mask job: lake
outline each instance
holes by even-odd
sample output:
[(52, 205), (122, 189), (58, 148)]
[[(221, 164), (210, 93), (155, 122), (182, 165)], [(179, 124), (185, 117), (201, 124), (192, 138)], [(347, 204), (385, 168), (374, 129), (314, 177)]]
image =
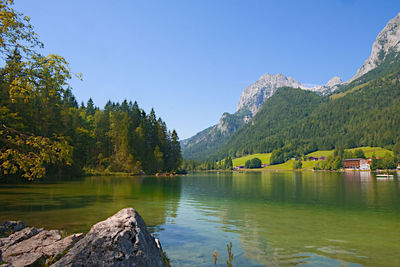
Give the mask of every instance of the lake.
[(162, 246), (172, 261), (173, 266), (213, 266), (213, 250), (218, 251), (218, 266), (226, 266), (227, 254), (226, 245), (231, 242), (235, 266), (400, 266), (400, 180), (396, 177), (389, 180), (381, 180), (366, 172), (333, 173), (329, 172), (249, 172), (245, 173), (200, 173), (186, 176), (170, 177), (92, 177), (68, 181), (32, 184), (0, 184), (0, 220), (21, 219), (28, 225), (63, 230), (67, 233), (88, 231), (93, 224), (105, 219), (124, 207), (133, 207), (141, 214), (152, 233), (160, 238)]

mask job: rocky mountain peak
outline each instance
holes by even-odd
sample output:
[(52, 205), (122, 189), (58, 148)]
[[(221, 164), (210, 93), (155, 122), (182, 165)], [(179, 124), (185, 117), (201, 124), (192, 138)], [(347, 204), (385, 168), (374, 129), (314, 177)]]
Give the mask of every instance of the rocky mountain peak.
[(329, 80), (327, 84), (323, 86), (317, 86), (309, 87), (305, 86), (298, 81), (290, 77), (286, 77), (286, 76), (280, 73), (276, 74), (268, 74), (268, 73), (261, 76), (258, 81), (249, 86), (244, 89), (241, 96), (237, 107), (237, 111), (246, 110), (250, 111), (251, 115), (250, 117), (244, 117), (246, 123), (255, 115), (262, 106), (264, 104), (265, 100), (272, 96), (278, 88), (283, 87), (288, 87), (299, 88), (316, 92), (322, 94), (329, 93), (336, 89), (338, 85), (343, 83), (339, 76), (335, 76)]
[(397, 16), (390, 20), (384, 28), (378, 35), (372, 47), (371, 55), (358, 70), (355, 76), (354, 76), (348, 81), (350, 82), (360, 77), (378, 66), (386, 57), (390, 52), (400, 52), (400, 12)]
[(268, 74), (268, 73), (261, 76), (258, 81), (247, 87), (243, 91), (238, 103), (237, 110), (238, 111), (242, 109), (248, 109), (254, 116), (262, 106), (266, 99), (270, 97), (278, 88), (282, 87), (286, 87), (303, 88), (304, 86), (299, 82), (291, 77), (287, 77), (281, 73), (275, 74)]
[(342, 84), (343, 82), (339, 76), (335, 76), (333, 77), (327, 82), (325, 86), (328, 87), (333, 87), (337, 85)]

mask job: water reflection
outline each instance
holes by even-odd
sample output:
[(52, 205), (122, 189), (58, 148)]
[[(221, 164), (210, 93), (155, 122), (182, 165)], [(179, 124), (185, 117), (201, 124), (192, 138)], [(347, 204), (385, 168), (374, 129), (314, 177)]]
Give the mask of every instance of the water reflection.
[(67, 230), (67, 232), (88, 231), (93, 224), (108, 217), (124, 207), (135, 207), (151, 227), (157, 227), (166, 223), (167, 218), (175, 218), (179, 202), (181, 186), (181, 180), (176, 178), (166, 180), (149, 177), (90, 177), (85, 179), (62, 183), (17, 185), (0, 185), (0, 199), (1, 207), (0, 220), (23, 219), (27, 224)]
[[(322, 263), (334, 266), (364, 264), (387, 262), (391, 264), (399, 264), (398, 256), (393, 252), (400, 248), (398, 244), (400, 239), (399, 222), (400, 195), (398, 189), (398, 179), (388, 182), (378, 180), (368, 173), (303, 173), (299, 172), (277, 173), (263, 172), (265, 173), (229, 174), (216, 176), (203, 174), (185, 178), (182, 183), (182, 198), (191, 200), (189, 205), (205, 217), (209, 216), (200, 207), (205, 207), (218, 211), (219, 222), (225, 226), (224, 232), (233, 232), (239, 237), (238, 243), (243, 251), (238, 251), (244, 258), (248, 258), (263, 265), (279, 264), (296, 265), (301, 263), (314, 266)], [(393, 242), (397, 248), (393, 248)]]
[(91, 225), (109, 216), (124, 207), (134, 207), (141, 213), (152, 232), (160, 238), (174, 266), (209, 266), (213, 264), (212, 253), (215, 248), (219, 253), (219, 264), (226, 262), (226, 244), (232, 241), (235, 266), (265, 266), (284, 265), (331, 266), (376, 265), (399, 266), (400, 234), (400, 190), (399, 179), (380, 180), (367, 172), (334, 173), (330, 172), (252, 172), (248, 173), (197, 174), (181, 177), (91, 177), (80, 180), (47, 184), (23, 185), (0, 185), (1, 219), (21, 219), (32, 225), (64, 229), (68, 232), (87, 231)]

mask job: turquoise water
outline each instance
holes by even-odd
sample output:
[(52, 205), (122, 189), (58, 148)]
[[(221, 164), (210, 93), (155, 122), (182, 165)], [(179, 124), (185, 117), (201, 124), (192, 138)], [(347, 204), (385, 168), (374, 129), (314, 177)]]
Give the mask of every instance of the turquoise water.
[(235, 266), (400, 266), (400, 179), (380, 180), (368, 173), (290, 172), (251, 172), (247, 173), (202, 173), (179, 177), (91, 177), (65, 182), (30, 184), (0, 184), (0, 220), (21, 219), (29, 225), (60, 229), (68, 233), (89, 230), (93, 224), (108, 217), (124, 207), (133, 207), (142, 215), (152, 233), (159, 238), (174, 266), (214, 266), (212, 252), (218, 251), (218, 266), (226, 266), (227, 254), (226, 245), (231, 242)]

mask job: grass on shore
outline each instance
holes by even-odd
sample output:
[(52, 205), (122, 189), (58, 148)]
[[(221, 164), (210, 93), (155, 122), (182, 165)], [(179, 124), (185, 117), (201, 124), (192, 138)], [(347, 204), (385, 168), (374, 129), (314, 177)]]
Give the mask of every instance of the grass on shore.
[(84, 176), (132, 176), (141, 175), (139, 174), (122, 172), (113, 172), (105, 170), (104, 171), (100, 171), (95, 169), (89, 168), (85, 168), (83, 169), (84, 173)]
[[(375, 154), (376, 157), (384, 157), (386, 153), (393, 153), (392, 151), (379, 147), (357, 147), (359, 148), (347, 149), (345, 150), (348, 151), (354, 152), (354, 151), (359, 149), (363, 150), (364, 153), (367, 158), (370, 157), (371, 157)], [(320, 157), (324, 156), (326, 157), (332, 154), (333, 154), (334, 150), (326, 150), (324, 151), (320, 150), (322, 151), (317, 151), (307, 154), (306, 157)]]
[[(244, 165), (247, 160), (257, 157), (261, 160), (263, 164), (269, 164), (271, 153), (259, 153), (255, 154), (249, 155), (233, 159), (233, 166), (235, 167), (240, 165)], [(366, 157), (371, 157), (374, 155), (377, 157), (384, 157), (386, 153), (393, 153), (392, 151), (379, 147), (357, 147), (359, 148), (347, 149), (345, 150), (353, 152), (358, 149), (362, 149)], [(267, 166), (261, 169), (253, 169), (256, 170), (293, 170), (293, 160), (289, 160), (284, 163), (273, 165)], [(326, 157), (333, 154), (334, 150), (320, 150), (307, 154), (306, 157), (320, 157), (324, 156)], [(317, 161), (302, 161), (302, 170), (312, 170), (316, 164), (322, 162), (319, 160)]]
[(241, 157), (232, 159), (233, 165), (234, 167), (242, 165), (244, 166), (246, 161), (254, 158), (258, 158), (261, 160), (262, 164), (269, 164), (271, 155), (271, 153), (258, 153), (256, 154), (248, 155)]

